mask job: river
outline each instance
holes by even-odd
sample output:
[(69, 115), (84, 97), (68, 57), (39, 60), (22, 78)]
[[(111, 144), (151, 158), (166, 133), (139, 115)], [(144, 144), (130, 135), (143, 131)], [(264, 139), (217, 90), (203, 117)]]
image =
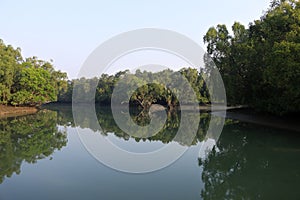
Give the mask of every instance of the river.
[[(17, 199), (127, 199), (259, 199), (296, 199), (300, 197), (300, 132), (273, 128), (226, 118), (222, 133), (217, 141), (205, 136), (212, 116), (208, 113), (201, 114), (199, 127), (195, 136), (191, 142), (183, 138), (179, 141), (174, 139), (180, 124), (180, 114), (176, 113), (168, 115), (167, 122), (157, 135), (142, 139), (136, 138), (127, 134), (118, 127), (110, 110), (104, 107), (96, 108), (96, 115), (101, 129), (91, 120), (87, 116), (89, 111), (83, 107), (80, 111), (82, 117), (75, 122), (73, 118), (71, 106), (54, 106), (32, 115), (0, 119), (0, 200)], [(131, 152), (144, 153), (165, 147), (170, 144), (187, 147), (187, 151), (177, 160), (169, 166), (153, 172), (137, 174), (122, 172), (107, 166), (90, 154), (86, 147), (82, 142), (82, 134), (86, 137), (92, 137), (97, 134), (103, 136), (119, 147)], [(144, 125), (149, 123), (149, 116), (137, 114), (132, 114), (132, 118), (136, 123)], [(217, 144), (202, 157), (199, 153), (202, 144)], [(110, 151), (102, 153), (110, 155)], [(125, 162), (121, 158), (119, 162)]]

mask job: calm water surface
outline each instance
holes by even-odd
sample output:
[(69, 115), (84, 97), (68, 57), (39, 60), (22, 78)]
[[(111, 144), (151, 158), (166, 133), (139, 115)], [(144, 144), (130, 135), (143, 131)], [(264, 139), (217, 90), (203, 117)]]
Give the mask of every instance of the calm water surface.
[[(196, 137), (186, 153), (171, 166), (155, 172), (144, 174), (129, 174), (110, 169), (92, 157), (81, 143), (77, 130), (84, 130), (90, 134), (102, 134), (109, 138), (112, 142), (124, 149), (136, 152), (147, 152), (162, 147), (172, 141), (178, 128), (180, 119), (178, 114), (170, 114), (162, 131), (156, 135), (144, 140), (132, 138), (123, 132), (116, 126), (111, 113), (107, 108), (97, 108), (97, 117), (103, 130), (97, 130), (95, 125), (86, 117), (90, 112), (82, 108), (82, 118), (79, 123), (75, 125), (72, 116), (72, 110), (70, 106), (57, 106), (40, 112), (34, 115), (5, 119), (0, 119), (0, 200), (39, 199), (300, 199), (300, 132), (293, 132), (229, 120), (228, 119), (216, 147), (205, 157), (199, 159), (199, 150), (202, 143), (206, 141), (205, 134), (209, 124), (210, 114), (202, 114), (198, 132)], [(144, 124), (148, 122), (147, 116), (136, 114), (131, 117), (139, 124)], [(179, 145), (185, 145), (183, 139)]]

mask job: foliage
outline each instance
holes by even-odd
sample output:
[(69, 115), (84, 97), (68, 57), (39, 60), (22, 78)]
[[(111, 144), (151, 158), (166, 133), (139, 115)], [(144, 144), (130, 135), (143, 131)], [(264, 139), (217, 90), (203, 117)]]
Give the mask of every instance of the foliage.
[(293, 0), (276, 0), (271, 3), (271, 7), (260, 19), (250, 23), (247, 29), (236, 21), (232, 27), (233, 35), (230, 35), (225, 25), (218, 25), (209, 29), (204, 37), (204, 41), (207, 45), (207, 51), (211, 55), (219, 70), (224, 80), (229, 104), (246, 104), (258, 110), (264, 111), (277, 114), (282, 114), (300, 111), (300, 91), (299, 87), (300, 83), (300, 34), (300, 2)]
[[(212, 58), (223, 78), (227, 96), (227, 102), (231, 105), (247, 105), (258, 110), (280, 115), (292, 112), (300, 112), (300, 106), (300, 2), (296, 0), (273, 0), (269, 8), (260, 19), (250, 23), (248, 28), (236, 21), (231, 28), (232, 34), (223, 23), (209, 29), (203, 39), (207, 46), (207, 52)], [(137, 70), (133, 75), (126, 71), (121, 71), (114, 75), (103, 74), (99, 77), (91, 78), (83, 78), (67, 81), (67, 74), (54, 70), (52, 63), (40, 60), (35, 57), (23, 59), (20, 48), (14, 49), (11, 45), (6, 45), (0, 39), (0, 104), (25, 105), (38, 105), (48, 102), (56, 101), (63, 102), (91, 103), (96, 102), (102, 105), (110, 105), (113, 92), (117, 84), (120, 91), (127, 91), (125, 95), (131, 105), (137, 106), (147, 110), (154, 103), (162, 104), (171, 110), (179, 106), (179, 102), (176, 88), (188, 88), (183, 81), (179, 81), (182, 74), (186, 78), (195, 93), (200, 104), (205, 104), (211, 102), (207, 87), (203, 77), (208, 74), (214, 74), (215, 69), (211, 68), (211, 60), (206, 54), (204, 58), (205, 63), (204, 70), (199, 72), (195, 69), (185, 68), (176, 73), (170, 70), (153, 73)], [(190, 104), (189, 95), (184, 95), (181, 100), (185, 104)], [(127, 89), (136, 87), (134, 91)], [(215, 82), (215, 86), (221, 85)]]
[(60, 71), (56, 71), (51, 63), (46, 61), (40, 60), (36, 57), (23, 59), (21, 55), (21, 48), (14, 49), (11, 45), (5, 45), (1, 39), (0, 41), (0, 104), (23, 105), (39, 105), (48, 102), (57, 100), (57, 96), (59, 95), (67, 89), (67, 74)]
[(5, 45), (1, 39), (0, 40), (0, 103), (3, 104), (7, 104), (10, 102), (11, 98), (11, 90), (13, 83), (14, 85), (14, 81), (16, 70), (17, 72), (20, 67), (20, 63), (22, 62), (21, 51), (19, 48), (15, 49), (10, 45)]
[[(74, 80), (68, 84), (68, 89), (59, 97), (59, 101), (64, 102), (70, 102), (72, 101), (78, 103), (89, 103), (94, 101), (101, 105), (107, 105), (111, 103), (112, 93), (116, 93), (119, 95), (123, 95), (119, 98), (129, 100), (130, 105), (143, 108), (144, 109), (149, 109), (152, 104), (156, 103), (167, 106), (170, 110), (175, 107), (180, 105), (179, 104), (176, 94), (178, 88), (182, 88), (186, 90), (188, 88), (185, 84), (189, 83), (194, 91), (199, 103), (204, 104), (210, 102), (207, 88), (203, 78), (203, 73), (191, 68), (182, 68), (179, 72), (175, 72), (169, 69), (154, 73), (147, 71), (143, 71), (138, 70), (133, 74), (129, 73), (128, 70), (119, 72), (114, 75), (102, 74), (100, 78), (92, 78), (90, 79), (82, 78)], [(188, 95), (182, 95), (182, 103), (189, 104), (192, 99)], [(186, 78), (186, 82), (182, 81), (182, 77)], [(91, 96), (95, 96), (95, 99), (90, 99)]]

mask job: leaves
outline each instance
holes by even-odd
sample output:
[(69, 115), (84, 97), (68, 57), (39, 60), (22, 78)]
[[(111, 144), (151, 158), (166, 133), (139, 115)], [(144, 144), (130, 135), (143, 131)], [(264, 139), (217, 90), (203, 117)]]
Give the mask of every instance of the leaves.
[(210, 28), (204, 38), (204, 42), (207, 43), (207, 51), (211, 55), (223, 78), (226, 89), (228, 104), (246, 104), (258, 110), (278, 114), (282, 114), (300, 111), (299, 99), (300, 83), (300, 50), (299, 46), (300, 38), (300, 5), (299, 1), (291, 0), (274, 0), (270, 8), (260, 19), (250, 23), (248, 29), (236, 21), (232, 27), (233, 36), (228, 35), (228, 31), (224, 25), (219, 25), (215, 28)]
[(52, 101), (56, 101), (59, 94), (67, 90), (67, 74), (60, 71), (56, 71), (51, 63), (46, 61), (40, 60), (37, 57), (27, 58), (23, 61), (20, 48), (15, 49), (9, 45), (5, 45), (1, 39), (0, 42), (0, 104), (23, 105), (38, 105)]

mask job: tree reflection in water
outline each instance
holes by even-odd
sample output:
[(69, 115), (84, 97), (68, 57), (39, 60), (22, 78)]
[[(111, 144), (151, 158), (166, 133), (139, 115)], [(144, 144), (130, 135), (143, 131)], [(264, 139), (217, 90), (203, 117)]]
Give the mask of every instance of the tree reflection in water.
[(55, 150), (59, 150), (67, 144), (67, 139), (66, 132), (58, 129), (57, 124), (57, 113), (53, 111), (45, 110), (33, 115), (23, 116), (14, 118), (0, 119), (0, 182), (1, 184), (6, 177), (11, 177), (14, 173), (19, 174), (21, 165), (24, 161), (28, 163), (35, 163), (39, 160), (50, 156)]
[[(111, 133), (120, 138), (127, 140), (131, 137), (120, 129), (116, 124), (114, 120), (110, 109), (106, 107), (96, 107), (97, 118), (102, 130), (97, 130), (97, 124), (90, 119), (91, 111), (82, 106), (78, 112), (80, 112), (78, 123), (75, 126), (71, 106), (50, 106), (36, 114), (0, 120), (0, 184), (7, 177), (11, 177), (14, 173), (19, 174), (21, 165), (24, 161), (28, 163), (35, 163), (39, 160), (50, 156), (55, 150), (59, 150), (63, 147), (67, 145), (67, 132), (59, 130), (58, 125), (65, 126), (87, 128), (93, 130), (96, 135), (100, 133), (104, 135)], [(176, 134), (180, 123), (180, 113), (173, 112), (169, 112), (166, 122), (161, 131), (156, 135), (146, 138), (134, 138), (136, 142), (147, 141), (160, 141), (163, 143), (168, 143), (172, 141)], [(198, 141), (202, 141), (208, 128), (209, 114), (202, 114), (201, 123), (196, 136), (193, 141), (192, 145), (195, 145)], [(149, 117), (144, 113), (133, 111), (131, 117), (136, 123), (144, 125), (149, 123)], [(176, 141), (182, 145), (191, 145), (187, 142), (190, 136), (189, 130), (187, 127), (186, 138), (180, 138)], [(160, 119), (160, 113), (152, 113), (156, 118)], [(191, 115), (191, 124), (193, 120)]]
[[(222, 134), (215, 147), (204, 157), (199, 158), (199, 169), (204, 187), (201, 191), (201, 198), (206, 199), (287, 199), (297, 199), (300, 195), (298, 187), (300, 183), (300, 135), (285, 131), (273, 129), (226, 120)], [(53, 106), (34, 115), (5, 119), (0, 119), (0, 183), (6, 178), (15, 173), (19, 174), (21, 165), (25, 162), (34, 163), (51, 155), (55, 150), (59, 150), (67, 144), (67, 137), (66, 132), (58, 130), (58, 126), (89, 128), (97, 134), (107, 135), (112, 134), (125, 140), (132, 138), (137, 142), (150, 141), (160, 141), (167, 144), (173, 140), (180, 125), (180, 113), (172, 112), (167, 113), (167, 119), (161, 131), (153, 136), (141, 139), (130, 136), (124, 132), (116, 125), (110, 109), (106, 107), (96, 107), (97, 122), (90, 119), (92, 112), (83, 106), (76, 112), (80, 112), (78, 121), (75, 126), (71, 106)], [(209, 113), (203, 113), (196, 136), (191, 144), (187, 144), (188, 138), (179, 138), (176, 142), (182, 145), (196, 145), (201, 142), (215, 144), (206, 134), (211, 118)], [(141, 113), (137, 111), (131, 111), (131, 117), (136, 123), (142, 125), (149, 123), (148, 113)], [(160, 119), (159, 111), (151, 114)], [(187, 128), (185, 137), (189, 137), (189, 129)], [(98, 122), (101, 126), (101, 130), (97, 129)], [(191, 114), (189, 121), (194, 122)]]
[[(69, 107), (53, 108), (50, 109), (56, 109), (59, 113), (60, 118), (58, 122), (60, 125), (64, 125), (68, 123), (73, 127), (77, 126), (81, 128), (89, 128), (94, 131), (100, 131), (102, 135), (107, 135), (108, 133), (112, 133), (116, 136), (127, 140), (132, 137), (138, 142), (147, 140), (152, 141), (160, 141), (164, 143), (168, 143), (172, 141), (176, 134), (180, 125), (180, 112), (167, 112), (167, 118), (165, 123), (162, 129), (156, 134), (150, 137), (145, 138), (141, 138), (135, 137), (130, 136), (119, 128), (115, 122), (111, 111), (109, 107), (102, 107), (100, 106), (96, 107), (96, 113), (98, 121), (96, 123), (92, 118), (93, 110), (90, 110), (83, 106), (78, 108), (75, 112), (81, 113), (79, 114), (75, 124), (72, 116), (72, 111)], [(189, 146), (194, 145), (203, 140), (209, 126), (210, 118), (210, 113), (203, 113), (199, 116), (201, 116), (200, 124), (193, 124), (194, 122), (193, 118), (195, 114), (191, 113), (192, 114), (186, 116), (190, 123), (186, 125), (184, 138), (177, 138), (177, 142), (183, 145)], [(132, 109), (130, 111), (131, 117), (136, 124), (143, 126), (148, 124), (150, 119), (148, 111), (147, 113), (140, 110)], [(193, 134), (191, 128), (193, 126), (199, 126), (198, 130), (192, 144), (188, 143)], [(160, 118), (163, 118), (161, 112), (166, 112), (164, 111), (157, 112), (151, 113), (152, 117), (159, 121)], [(98, 130), (98, 122), (100, 125), (102, 130)], [(147, 135), (147, 133), (141, 133), (137, 135)], [(124, 110), (120, 109), (120, 112), (124, 112)]]
[(202, 180), (205, 185), (201, 192), (202, 199), (286, 199), (286, 197), (293, 197), (291, 199), (297, 199), (300, 195), (299, 189), (300, 181), (300, 151), (299, 147), (300, 139), (299, 134), (291, 133), (286, 131), (285, 134), (275, 129), (265, 128), (247, 124), (239, 123), (235, 123), (228, 119), (226, 124), (216, 147), (204, 159), (199, 158), (199, 166), (203, 167)]

